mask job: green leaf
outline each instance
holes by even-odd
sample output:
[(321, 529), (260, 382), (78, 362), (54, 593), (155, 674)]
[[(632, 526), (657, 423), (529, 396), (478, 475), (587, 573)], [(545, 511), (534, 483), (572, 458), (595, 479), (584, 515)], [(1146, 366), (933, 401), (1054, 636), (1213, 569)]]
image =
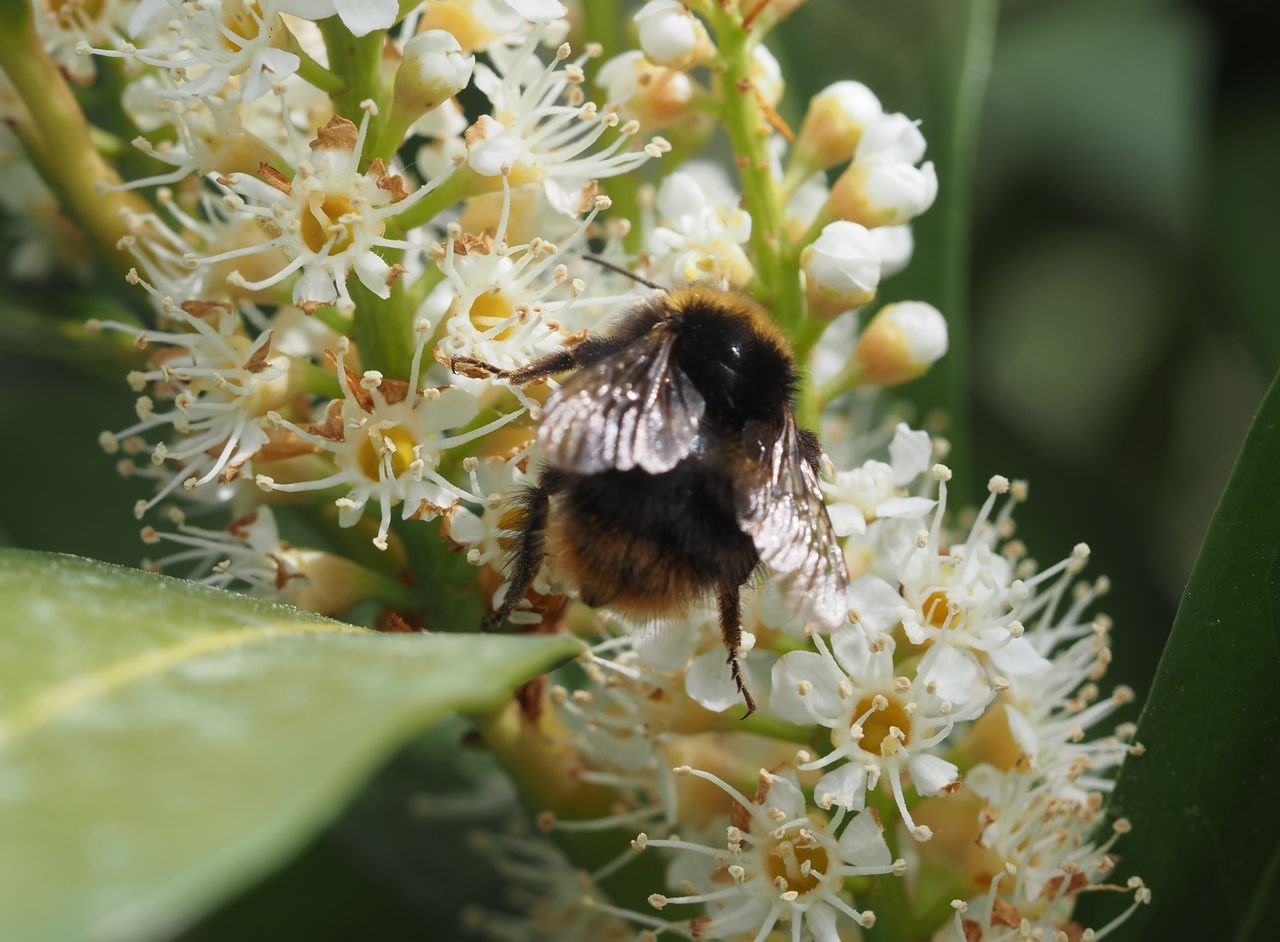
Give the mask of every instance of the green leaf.
[(1280, 465), (1280, 378), (1261, 405), (1203, 543), (1140, 721), (1137, 736), (1146, 753), (1126, 763), (1113, 800), (1113, 811), (1131, 820), (1134, 830), (1118, 845), (1126, 873), (1138, 873), (1152, 889), (1153, 899), (1124, 930), (1127, 938), (1174, 940), (1207, 938), (1245, 940), (1272, 938), (1263, 911), (1275, 906), (1280, 849), (1280, 818), (1274, 812), (1280, 790), (1280, 704), (1275, 689), (1280, 672), (1280, 514), (1276, 470)]
[(511, 688), (577, 652), (578, 642), (558, 636), (383, 635), (178, 580), (69, 557), (0, 549), (0, 830), (0, 937), (7, 941), (156, 939), (182, 926), (283, 860), (339, 811), (348, 797), (391, 751), (447, 711), (483, 711), (499, 704)]

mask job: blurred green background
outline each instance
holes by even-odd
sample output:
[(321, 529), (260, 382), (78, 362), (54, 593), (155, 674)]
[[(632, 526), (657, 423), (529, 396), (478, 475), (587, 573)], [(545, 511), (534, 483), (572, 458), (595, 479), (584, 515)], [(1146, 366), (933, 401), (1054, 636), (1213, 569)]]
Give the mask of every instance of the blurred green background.
[[(1273, 49), (1280, 18), (1273, 6), (1244, 0), (1177, 4), (1158, 0), (1008, 0), (1002, 4), (987, 99), (976, 137), (969, 287), (970, 348), (958, 343), (958, 368), (971, 375), (972, 484), (995, 472), (1031, 479), (1031, 502), (1019, 512), (1020, 534), (1041, 560), (1058, 559), (1082, 539), (1095, 549), (1091, 572), (1109, 574), (1114, 587), (1104, 606), (1115, 618), (1116, 662), (1109, 679), (1146, 689), (1203, 533), (1262, 392), (1280, 364), (1280, 311), (1275, 310), (1271, 226), (1280, 215), (1280, 189), (1271, 178), (1280, 153), (1280, 75)], [(482, 866), (460, 863), (455, 850), (466, 821), (445, 829), (423, 796), (435, 786), (468, 790), (485, 777), (485, 757), (467, 752), (461, 764), (441, 767), (461, 732), (449, 726), (403, 755), (299, 861), (190, 933), (192, 939), (307, 937), (453, 938), (459, 898), (492, 894), (492, 878)], [(73, 319), (86, 317), (84, 296), (62, 285), (9, 286), (0, 305), (0, 542), (133, 563), (143, 554), (130, 508), (140, 486), (117, 477), (94, 441), (99, 430), (127, 425), (134, 398), (120, 378), (96, 376), (74, 365), (75, 350), (38, 342), (17, 308)], [(790, 84), (783, 112), (797, 124), (807, 96), (832, 81), (853, 76), (872, 85), (888, 108), (922, 118), (945, 193), (959, 171), (947, 109), (956, 68), (956, 20), (946, 0), (811, 0), (773, 40)], [(956, 248), (957, 233), (929, 216), (917, 231), (924, 271), (889, 283), (890, 293), (934, 295), (937, 258)]]

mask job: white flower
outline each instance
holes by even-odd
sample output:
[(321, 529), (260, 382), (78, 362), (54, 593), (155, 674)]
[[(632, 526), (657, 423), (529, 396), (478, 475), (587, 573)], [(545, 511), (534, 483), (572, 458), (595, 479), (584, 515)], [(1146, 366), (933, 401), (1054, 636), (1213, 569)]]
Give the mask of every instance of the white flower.
[[(1117, 839), (1130, 829), (1127, 819), (1115, 821), (1110, 835), (1099, 843), (1094, 838), (1102, 819), (1100, 795), (1076, 801), (1055, 796), (1034, 777), (1017, 772), (998, 773), (989, 766), (978, 766), (965, 781), (985, 801), (978, 827), (977, 844), (1004, 867), (990, 878), (990, 891), (957, 906), (956, 927), (964, 934), (966, 922), (986, 940), (1012, 942), (1016, 939), (1060, 937), (1082, 929), (1072, 916), (1079, 894), (1105, 886), (1117, 890), (1112, 881), (1117, 860), (1110, 852)], [(1134, 895), (1129, 907), (1104, 927), (1085, 930), (1085, 938), (1102, 940), (1125, 922), (1138, 907), (1150, 901), (1151, 895), (1140, 878), (1132, 877), (1126, 886)]]
[(925, 142), (916, 124), (899, 113), (885, 116), (869, 124), (862, 133), (853, 161), (837, 180), (832, 189), (828, 208), (837, 218), (855, 221), (869, 228), (907, 223), (932, 205), (937, 193), (937, 176), (931, 161), (916, 167), (925, 152)]
[(292, 0), (292, 11), (299, 15), (318, 20), (336, 13), (347, 28), (355, 37), (363, 36), (377, 30), (386, 30), (396, 22), (399, 12), (399, 0)]
[(674, 69), (687, 69), (697, 64), (713, 51), (705, 26), (678, 0), (650, 0), (633, 16), (639, 31), (639, 44), (647, 59), (654, 64)]
[[(997, 546), (1012, 533), (1012, 510), (1025, 495), (1025, 485), (1013, 485), (1001, 476), (993, 477), (988, 486), (989, 494), (964, 542), (947, 544), (941, 538), (942, 517), (945, 513), (947, 469), (936, 465), (933, 473), (939, 480), (939, 500), (930, 526), (894, 569), (897, 585), (884, 584), (877, 590), (882, 596), (886, 588), (901, 597), (900, 621), (906, 636), (914, 646), (928, 642), (957, 649), (976, 662), (993, 685), (1006, 686), (1011, 678), (1042, 678), (1052, 667), (1046, 657), (1026, 636), (1024, 622), (1051, 610), (1088, 557), (1088, 547), (1080, 543), (1069, 557), (1038, 573), (1031, 566), (1015, 568), (1021, 544), (1007, 543), (1002, 554)], [(1009, 495), (998, 515), (992, 516), (997, 498)], [(877, 577), (868, 576), (863, 588), (874, 585)], [(851, 590), (851, 602), (856, 608), (860, 601)]]
[(255, 595), (279, 599), (309, 611), (332, 616), (340, 615), (370, 594), (371, 581), (379, 578), (351, 560), (322, 551), (295, 547), (281, 540), (271, 508), (260, 506), (233, 521), (222, 531), (189, 525), (182, 513), (174, 507), (168, 515), (176, 530), (161, 532), (150, 526), (141, 531), (143, 542), (152, 545), (167, 541), (184, 548), (143, 565), (152, 572), (181, 567), (186, 575), (209, 585), (227, 588), (242, 584)]
[(130, 14), (131, 0), (99, 0), (95, 2), (56, 0), (36, 0), (31, 4), (36, 30), (46, 50), (74, 81), (84, 84), (92, 82), (96, 73), (93, 62), (83, 51), (86, 47), (114, 45), (125, 42), (125, 27)]
[(765, 939), (779, 923), (790, 922), (790, 939), (811, 938), (819, 942), (838, 942), (843, 937), (837, 925), (847, 920), (868, 929), (874, 922), (874, 913), (854, 909), (845, 884), (851, 879), (902, 874), (906, 863), (893, 860), (874, 812), (849, 817), (844, 807), (831, 812), (809, 810), (794, 773), (761, 771), (754, 802), (713, 773), (685, 766), (673, 770), (679, 775), (695, 777), (718, 787), (734, 801), (733, 824), (726, 828), (727, 842), (720, 848), (684, 839), (654, 839), (642, 833), (632, 842), (638, 849), (663, 848), (678, 854), (670, 876), (681, 885), (680, 896), (650, 895), (649, 904), (661, 911), (672, 905), (705, 904), (708, 914), (686, 923), (671, 923), (664, 926), (703, 939)]
[[(109, 454), (123, 447), (130, 455), (148, 449), (154, 466), (174, 462), (179, 468), (151, 500), (140, 500), (134, 510), (139, 517), (180, 485), (191, 491), (219, 479), (232, 480), (269, 439), (263, 423), (268, 412), (286, 402), (293, 393), (289, 357), (272, 353), (273, 330), (265, 329), (254, 338), (245, 333), (238, 310), (226, 303), (188, 301), (176, 306), (170, 297), (159, 300), (162, 312), (179, 330), (148, 330), (112, 321), (90, 324), (132, 334), (139, 344), (160, 344), (169, 348), (146, 369), (129, 373), (128, 382), (140, 394), (149, 385), (172, 402), (172, 408), (157, 410), (155, 399), (143, 394), (136, 403), (138, 422), (116, 433), (104, 432), (98, 441)], [(168, 425), (176, 435), (147, 449), (139, 435)]]
[(362, 284), (380, 298), (389, 297), (391, 284), (402, 270), (390, 266), (374, 249), (413, 249), (412, 243), (384, 236), (389, 219), (407, 210), (442, 181), (408, 192), (403, 178), (389, 172), (380, 160), (375, 160), (363, 174), (359, 167), (372, 107), (369, 102), (359, 127), (335, 115), (305, 150), (299, 143), (296, 170), (291, 179), (268, 165), (256, 176), (240, 172), (211, 178), (227, 195), (231, 212), (271, 223), (280, 234), (258, 245), (228, 251), (199, 260), (204, 266), (277, 250), (287, 259), (287, 264), (266, 278), (253, 282), (234, 272), (226, 279), (231, 285), (256, 291), (272, 286), (301, 271), (292, 291), (293, 302), (309, 312), (327, 304), (348, 310), (354, 307), (346, 281), (353, 271)]
[(239, 78), (237, 97), (252, 102), (298, 70), (300, 57), (282, 47), (290, 34), (278, 14), (291, 8), (288, 0), (204, 0), (197, 4), (166, 0), (152, 0), (140, 6), (130, 26), (141, 28), (167, 8), (174, 14), (149, 44), (122, 43), (118, 49), (92, 48), (86, 41), (78, 51), (104, 56), (130, 58), (170, 72), (181, 81), (176, 88), (160, 92), (161, 96), (189, 99), (206, 99), (221, 95), (233, 78)]
[(954, 789), (960, 781), (958, 767), (931, 751), (948, 739), (956, 723), (979, 717), (992, 695), (972, 659), (945, 645), (936, 645), (921, 657), (913, 679), (895, 674), (894, 643), (886, 634), (869, 639), (864, 626), (838, 629), (828, 642), (817, 635), (813, 639), (817, 652), (790, 652), (774, 666), (771, 708), (784, 718), (797, 723), (831, 728), (832, 751), (799, 766), (802, 771), (819, 770), (844, 762), (823, 775), (815, 787), (816, 802), (823, 807), (836, 805), (853, 810), (863, 809), (867, 790), (875, 788), (882, 775), (887, 779), (903, 821), (919, 841), (930, 838), (929, 828), (915, 825), (905, 802), (903, 776), (907, 773), (917, 794), (933, 795)]
[(742, 288), (752, 279), (754, 270), (744, 248), (750, 237), (752, 221), (748, 212), (738, 206), (736, 198), (725, 193), (717, 194), (715, 185), (709, 186), (689, 171), (671, 173), (663, 181), (657, 193), (656, 206), (661, 224), (648, 234), (648, 246), (651, 257), (650, 273), (658, 279), (668, 278), (676, 285), (682, 286), (700, 282)]
[(801, 260), (810, 308), (817, 313), (832, 315), (863, 305), (874, 298), (881, 274), (881, 263), (878, 245), (869, 231), (855, 222), (839, 221), (826, 225), (817, 239), (802, 251)]
[(264, 491), (298, 492), (343, 487), (348, 492), (337, 500), (340, 526), (354, 526), (370, 502), (380, 509), (380, 525), (373, 545), (386, 550), (392, 507), (402, 505), (401, 519), (430, 519), (443, 513), (460, 498), (480, 503), (482, 498), (450, 482), (438, 471), (442, 452), (482, 437), (516, 418), (521, 412), (509, 413), (481, 427), (451, 435), (444, 431), (465, 427), (480, 411), (474, 395), (453, 387), (418, 389), (418, 380), (428, 329), (421, 323), (409, 382), (389, 381), (373, 370), (358, 375), (346, 366), (347, 345), (344, 337), (338, 346), (337, 367), (343, 398), (331, 403), (323, 421), (304, 428), (273, 413), (268, 417), (275, 425), (288, 429), (303, 441), (332, 456), (336, 469), (318, 480), (280, 482), (260, 473), (255, 480)]
[[(640, 150), (625, 149), (640, 127), (634, 122), (620, 123), (616, 113), (599, 114), (595, 104), (583, 101), (581, 89), (585, 56), (566, 64), (572, 52), (567, 43), (559, 46), (552, 61), (544, 65), (536, 54), (541, 32), (536, 30), (517, 48), (496, 47), (489, 53), (494, 66), (476, 65), (474, 82), (490, 101), (491, 113), (480, 117), (466, 132), (468, 166), (476, 173), (488, 177), (508, 175), (514, 184), (541, 182), (553, 207), (572, 216), (584, 211), (584, 197), (591, 181), (626, 173), (669, 149), (668, 143), (657, 137)], [(599, 150), (595, 146), (610, 128), (618, 128), (613, 141)]]
[(898, 423), (890, 449), (890, 463), (871, 459), (853, 470), (836, 472), (834, 479), (821, 482), (831, 520), (838, 537), (865, 533), (869, 525), (878, 519), (916, 519), (924, 517), (936, 504), (934, 500), (918, 496), (909, 496), (902, 490), (929, 467), (932, 451), (932, 442), (927, 432), (911, 430), (905, 423)]
[[(563, 852), (543, 836), (534, 834), (481, 832), (469, 836), (469, 847), (488, 860), (505, 891), (504, 898), (493, 900), (494, 908), (469, 908), (462, 913), (468, 936), (500, 942), (630, 942), (636, 937), (631, 923), (658, 924), (662, 921), (616, 909), (595, 886), (595, 877), (574, 868)], [(505, 906), (513, 906), (521, 915), (513, 916)]]
[(859, 335), (853, 356), (860, 370), (863, 381), (883, 386), (892, 386), (918, 378), (947, 352), (949, 339), (946, 320), (936, 308), (924, 302), (906, 301), (887, 305), (881, 309)]
[[(438, 265), (447, 278), (430, 301), (433, 308), (447, 300), (445, 331), (436, 349), (436, 358), (447, 365), (454, 356), (471, 356), (506, 369), (522, 366), (544, 354), (563, 348), (573, 338), (563, 319), (591, 299), (584, 298), (585, 282), (570, 278), (566, 263), (580, 260), (569, 251), (581, 240), (599, 212), (609, 206), (607, 198), (598, 196), (591, 199), (591, 209), (560, 246), (538, 237), (528, 244), (507, 245), (507, 229), (511, 214), (511, 191), (504, 178), (503, 206), (494, 236), (465, 236), (456, 224), (452, 225)], [(513, 394), (531, 411), (539, 408), (519, 387), (510, 387)]]
[(487, 50), (496, 45), (519, 43), (528, 32), (530, 23), (545, 27), (548, 36), (557, 36), (557, 42), (567, 33), (566, 8), (557, 0), (431, 0), (408, 14), (405, 19), (404, 36), (423, 30), (438, 29), (449, 31), (467, 51)]

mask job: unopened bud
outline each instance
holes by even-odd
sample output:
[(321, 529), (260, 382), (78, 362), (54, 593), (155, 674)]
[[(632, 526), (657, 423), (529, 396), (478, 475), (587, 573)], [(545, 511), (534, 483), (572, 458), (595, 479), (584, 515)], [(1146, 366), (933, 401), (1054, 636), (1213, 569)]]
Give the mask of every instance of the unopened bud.
[(828, 204), (828, 215), (841, 219), (857, 222), (869, 228), (901, 225), (920, 215), (932, 205), (937, 194), (937, 179), (933, 164), (928, 162), (918, 168), (909, 163), (880, 157), (855, 160), (837, 180), (832, 189)]
[(913, 254), (914, 244), (913, 234), (910, 225), (904, 224), (896, 226), (884, 226), (869, 230), (879, 249), (881, 266), (881, 278), (887, 278), (905, 269), (909, 263)]
[(281, 579), (281, 589), (287, 601), (299, 608), (323, 615), (336, 616), (346, 611), (358, 602), (370, 596), (369, 586), (370, 572), (363, 567), (343, 557), (317, 550), (285, 547), (279, 552), (279, 562), (288, 576)]
[(755, 89), (770, 106), (776, 106), (782, 97), (784, 89), (784, 81), (781, 67), (776, 58), (764, 45), (758, 45), (753, 48), (750, 76)]
[(447, 31), (434, 29), (417, 34), (406, 43), (403, 58), (395, 77), (393, 110), (411, 123), (454, 96), (470, 82), (475, 62), (474, 56), (465, 55), (459, 42)]
[(946, 321), (938, 310), (928, 303), (907, 301), (888, 305), (881, 309), (860, 334), (853, 355), (859, 366), (864, 382), (884, 386), (896, 385), (919, 377), (947, 351), (948, 335)]
[(801, 263), (806, 279), (806, 290), (810, 309), (819, 314), (832, 316), (867, 303), (875, 296), (881, 273), (880, 254), (874, 238), (866, 228), (854, 222), (838, 221), (824, 227), (820, 236), (802, 252)]
[(636, 14), (634, 19), (638, 26), (640, 48), (651, 63), (673, 69), (688, 69), (707, 61), (715, 52), (704, 24), (677, 0), (650, 0)]
[(795, 158), (809, 170), (823, 169), (852, 159), (867, 126), (881, 117), (883, 113), (880, 101), (868, 87), (856, 81), (840, 81), (828, 86), (811, 99), (796, 142)]
[(624, 117), (639, 120), (644, 127), (654, 130), (675, 125), (691, 117), (691, 106), (698, 87), (686, 72), (654, 65), (646, 60), (643, 52), (631, 51), (610, 59), (600, 67), (596, 81), (604, 90), (610, 108), (617, 109)]
[(857, 160), (868, 160), (874, 158), (890, 159), (915, 165), (923, 159), (926, 149), (926, 141), (919, 129), (919, 123), (900, 113), (881, 116), (867, 125), (854, 154)]

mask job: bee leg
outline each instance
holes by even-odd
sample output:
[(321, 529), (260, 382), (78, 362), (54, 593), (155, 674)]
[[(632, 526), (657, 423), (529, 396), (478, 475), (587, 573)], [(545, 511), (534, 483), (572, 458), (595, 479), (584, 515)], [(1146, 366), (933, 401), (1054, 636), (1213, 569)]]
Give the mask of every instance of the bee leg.
[(560, 477), (554, 470), (546, 469), (538, 485), (525, 488), (518, 498), (518, 505), (522, 513), (519, 542), (508, 564), (508, 587), (502, 602), (481, 624), (482, 631), (492, 631), (499, 627), (515, 609), (526, 593), (537, 574), (545, 555), (545, 535), (551, 495), (560, 487)]
[(508, 370), (474, 357), (458, 355), (450, 358), (449, 365), (452, 372), (474, 378), (494, 378), (506, 380), (513, 385), (522, 386), (574, 368), (579, 364), (572, 350), (563, 350), (549, 354), (522, 367)]
[(717, 591), (717, 597), (723, 642), (728, 652), (727, 662), (730, 667), (732, 677), (747, 706), (747, 711), (742, 718), (744, 719), (756, 711), (756, 704), (744, 681), (739, 655), (741, 644), (742, 631), (740, 587), (736, 586), (721, 586)]

